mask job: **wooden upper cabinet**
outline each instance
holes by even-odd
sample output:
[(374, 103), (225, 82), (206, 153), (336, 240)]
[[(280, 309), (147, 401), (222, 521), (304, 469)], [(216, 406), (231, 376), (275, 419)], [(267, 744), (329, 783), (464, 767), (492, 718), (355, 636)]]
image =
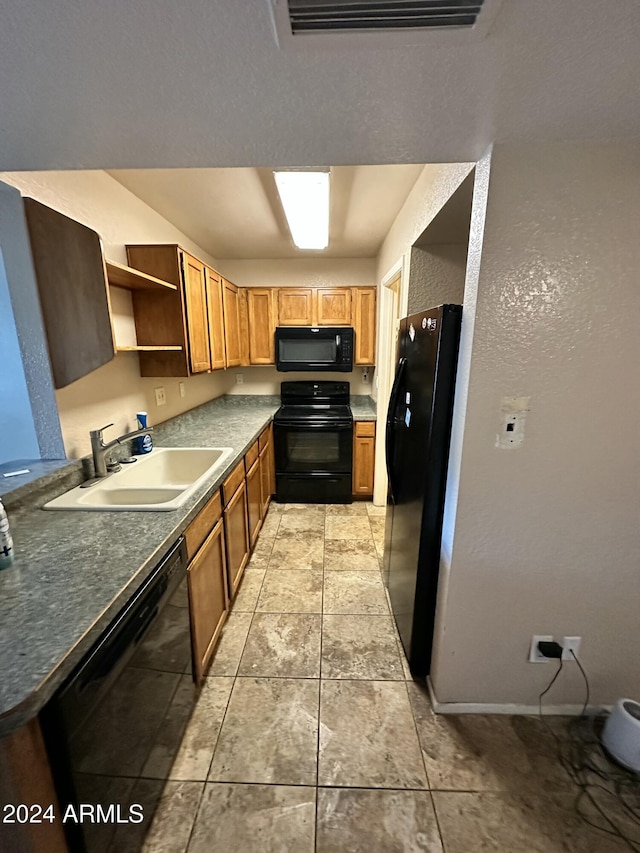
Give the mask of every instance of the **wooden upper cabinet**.
[(185, 295), (180, 262), (179, 247), (173, 244), (154, 245), (126, 245), (127, 257), (130, 266), (176, 286), (176, 291), (148, 295), (145, 291), (132, 291), (132, 300), (138, 344), (148, 346), (176, 345), (182, 348), (177, 352), (139, 352), (140, 372), (143, 377), (166, 376), (190, 376), (189, 347), (187, 333)]
[(274, 334), (275, 330), (274, 303), (274, 293), (273, 289), (247, 288), (246, 292), (248, 316), (249, 364), (254, 365), (275, 364)]
[(338, 326), (347, 326), (351, 324), (351, 288), (321, 288), (316, 291), (317, 305), (317, 325)]
[(211, 359), (211, 370), (224, 369), (226, 365), (222, 281), (221, 276), (210, 268), (206, 268), (206, 283), (208, 318)]
[(278, 326), (309, 326), (314, 324), (314, 290), (310, 288), (292, 288), (288, 287), (278, 289)]
[(24, 206), (55, 387), (62, 388), (110, 361), (115, 355), (115, 345), (111, 323), (106, 271), (100, 238), (96, 232), (32, 199), (24, 198)]
[(249, 345), (249, 330), (248, 311), (247, 288), (238, 287), (238, 308), (239, 326), (238, 324), (239, 336), (240, 366), (250, 366)]
[(355, 333), (354, 365), (375, 365), (376, 319), (376, 287), (354, 287), (352, 291), (352, 323)]
[(227, 367), (237, 366), (241, 365), (240, 330), (239, 304), (238, 289), (235, 285), (223, 278), (222, 281), (224, 316), (226, 359)]
[(181, 252), (181, 259), (187, 320), (190, 368), (192, 373), (208, 372), (211, 368), (211, 359), (205, 266), (200, 262), (185, 252)]

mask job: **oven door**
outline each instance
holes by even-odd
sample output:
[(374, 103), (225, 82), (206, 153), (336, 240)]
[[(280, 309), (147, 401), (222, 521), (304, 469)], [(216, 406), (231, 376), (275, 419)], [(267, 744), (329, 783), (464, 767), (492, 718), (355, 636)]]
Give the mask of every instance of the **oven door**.
[(301, 421), (275, 423), (274, 433), (276, 464), (276, 474), (332, 475), (343, 474), (351, 475), (352, 465), (352, 444), (353, 426), (349, 423), (340, 424), (321, 422), (312, 423)]

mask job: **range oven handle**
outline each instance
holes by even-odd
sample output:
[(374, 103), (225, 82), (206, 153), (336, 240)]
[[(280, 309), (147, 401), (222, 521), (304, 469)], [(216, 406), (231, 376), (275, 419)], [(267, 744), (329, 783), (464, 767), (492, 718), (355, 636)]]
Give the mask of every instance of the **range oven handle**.
[(312, 423), (305, 421), (297, 420), (295, 421), (279, 421), (275, 422), (275, 426), (279, 427), (294, 428), (305, 430), (336, 430), (344, 431), (353, 429), (353, 423), (317, 422)]
[(406, 358), (403, 357), (399, 360), (390, 396), (387, 414), (385, 440), (385, 449), (386, 463), (389, 485), (392, 500), (395, 502), (395, 492), (394, 487), (392, 463), (396, 422), (396, 413), (400, 389), (405, 370)]

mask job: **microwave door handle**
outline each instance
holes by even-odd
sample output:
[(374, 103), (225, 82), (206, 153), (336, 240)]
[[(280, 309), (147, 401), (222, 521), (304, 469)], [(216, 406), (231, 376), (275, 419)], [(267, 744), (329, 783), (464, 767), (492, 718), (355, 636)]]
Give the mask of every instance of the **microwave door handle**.
[(341, 343), (341, 336), (342, 335), (338, 334), (336, 336), (336, 345), (339, 347)]

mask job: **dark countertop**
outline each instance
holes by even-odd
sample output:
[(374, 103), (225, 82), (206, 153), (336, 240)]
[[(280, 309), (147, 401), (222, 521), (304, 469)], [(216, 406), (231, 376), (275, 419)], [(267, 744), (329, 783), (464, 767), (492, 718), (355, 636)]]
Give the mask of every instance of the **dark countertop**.
[(351, 396), (350, 406), (353, 414), (354, 421), (374, 421), (377, 419), (376, 410), (376, 403), (370, 396), (356, 395)]
[[(172, 512), (50, 512), (40, 509), (47, 501), (83, 482), (83, 463), (79, 460), (53, 464), (41, 462), (44, 476), (32, 483), (21, 483), (5, 497), (17, 559), (13, 567), (0, 571), (0, 738), (33, 719), (127, 601), (132, 596), (272, 418), (280, 403), (279, 397), (229, 395), (210, 402), (153, 428), (154, 446), (226, 446), (234, 448), (228, 463), (181, 508)], [(375, 403), (367, 396), (353, 396), (351, 404), (354, 420), (376, 420)]]
[[(34, 460), (28, 459), (0, 464), (0, 497), (10, 494), (12, 498), (17, 497), (19, 489), (23, 494), (28, 494), (30, 485), (35, 481), (57, 472), (63, 474), (70, 464), (69, 460)], [(25, 471), (15, 476), (15, 471)]]
[(22, 487), (6, 501), (17, 559), (13, 567), (0, 571), (0, 737), (32, 720), (131, 596), (136, 592), (177, 537), (181, 534), (270, 420), (280, 404), (277, 396), (227, 396), (216, 399), (154, 428), (155, 446), (231, 446), (234, 451), (227, 464), (180, 509), (170, 512), (51, 512), (40, 509), (44, 502), (82, 482), (81, 463), (74, 462), (34, 483), (31, 494)]

